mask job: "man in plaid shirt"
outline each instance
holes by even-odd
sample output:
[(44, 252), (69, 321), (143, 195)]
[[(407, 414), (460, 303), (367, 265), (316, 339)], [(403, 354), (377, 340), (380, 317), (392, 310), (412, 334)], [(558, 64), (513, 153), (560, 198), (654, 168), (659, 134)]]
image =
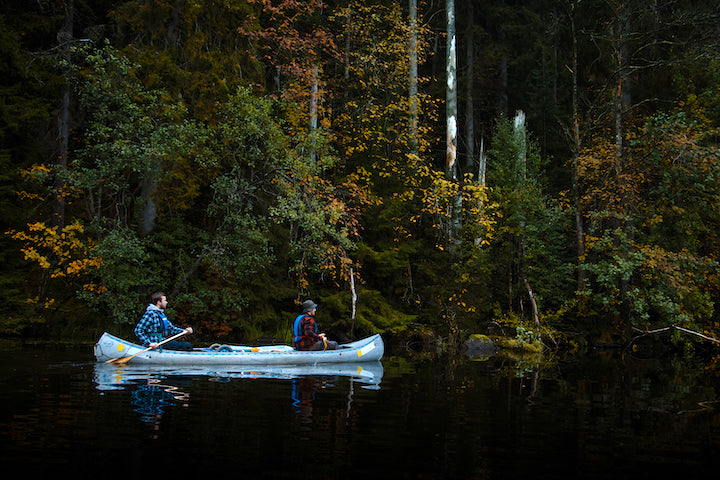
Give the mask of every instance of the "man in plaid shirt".
[[(151, 297), (151, 301), (135, 329), (134, 333), (143, 345), (154, 349), (159, 347), (159, 342), (171, 336), (184, 332), (189, 334), (194, 332), (190, 326), (184, 329), (174, 326), (167, 318), (163, 310), (169, 305), (165, 295), (161, 292), (156, 292)], [(192, 345), (188, 342), (175, 340), (163, 344), (163, 347), (170, 350), (192, 350)]]
[(306, 300), (303, 304), (303, 313), (296, 318), (294, 325), (294, 342), (297, 350), (333, 350), (338, 348), (337, 342), (332, 341), (328, 341), (324, 333), (317, 334), (317, 325), (314, 318), (316, 312), (317, 306), (312, 300)]

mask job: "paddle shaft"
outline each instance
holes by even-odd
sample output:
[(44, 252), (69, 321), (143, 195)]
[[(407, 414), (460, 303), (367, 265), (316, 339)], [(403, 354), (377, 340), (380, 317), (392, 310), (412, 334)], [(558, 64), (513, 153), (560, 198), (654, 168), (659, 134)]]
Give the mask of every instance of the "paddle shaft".
[[(105, 363), (119, 363), (123, 364), (127, 362), (136, 356), (148, 351), (152, 349), (152, 347), (149, 347), (133, 355), (128, 357), (121, 357), (109, 360)], [(182, 332), (177, 334), (162, 341), (158, 343), (158, 346), (162, 345), (179, 337), (186, 334), (188, 332), (184, 330)]]

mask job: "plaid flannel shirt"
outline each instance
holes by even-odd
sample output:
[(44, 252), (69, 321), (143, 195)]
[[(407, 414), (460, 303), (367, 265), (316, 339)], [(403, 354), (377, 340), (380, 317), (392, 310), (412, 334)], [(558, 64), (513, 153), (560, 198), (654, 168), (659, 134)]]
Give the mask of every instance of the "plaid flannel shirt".
[[(151, 304), (146, 310), (135, 329), (134, 333), (144, 346), (149, 346), (150, 343), (161, 341), (168, 337), (182, 332), (184, 330), (174, 326), (167, 318), (163, 311)], [(152, 338), (157, 334), (161, 335), (161, 339)]]
[(296, 349), (301, 350), (308, 350), (318, 341), (322, 341), (322, 337), (317, 334), (317, 326), (314, 317), (307, 314), (300, 320), (300, 332), (301, 334), (300, 338), (295, 341)]

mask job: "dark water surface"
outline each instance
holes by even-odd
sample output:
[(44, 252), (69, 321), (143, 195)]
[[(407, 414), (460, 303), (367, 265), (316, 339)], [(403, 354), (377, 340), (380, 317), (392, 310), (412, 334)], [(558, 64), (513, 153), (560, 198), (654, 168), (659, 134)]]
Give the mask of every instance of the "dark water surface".
[(296, 376), (285, 372), (149, 370), (96, 365), (90, 351), (62, 351), (25, 347), (0, 351), (0, 462), (5, 472), (19, 471), (34, 478), (67, 475), (73, 478), (140, 478), (146, 475), (184, 478), (207, 475), (223, 478), (355, 479), (378, 478), (424, 479), (603, 478), (715, 478), (718, 474), (720, 446), (719, 378), (713, 370), (672, 359), (640, 359), (614, 352), (547, 362), (540, 366), (495, 358), (483, 362), (389, 351), (380, 364), (332, 375)]

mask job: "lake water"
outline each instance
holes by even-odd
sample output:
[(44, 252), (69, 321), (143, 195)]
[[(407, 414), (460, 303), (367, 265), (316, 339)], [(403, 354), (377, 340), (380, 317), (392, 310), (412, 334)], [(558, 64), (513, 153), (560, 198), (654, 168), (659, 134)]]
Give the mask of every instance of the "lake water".
[(353, 371), (298, 376), (298, 372), (149, 370), (94, 364), (91, 350), (49, 350), (38, 346), (0, 350), (0, 461), (5, 472), (19, 471), (31, 477), (65, 475), (75, 478), (162, 476), (184, 478), (206, 474), (220, 478), (356, 479), (375, 478), (425, 479), (604, 478), (714, 478), (720, 466), (720, 423), (717, 372), (708, 365), (675, 359), (643, 359), (620, 352), (600, 352), (568, 359), (518, 362), (496, 357), (482, 361), (390, 350), (379, 364), (353, 366)]

